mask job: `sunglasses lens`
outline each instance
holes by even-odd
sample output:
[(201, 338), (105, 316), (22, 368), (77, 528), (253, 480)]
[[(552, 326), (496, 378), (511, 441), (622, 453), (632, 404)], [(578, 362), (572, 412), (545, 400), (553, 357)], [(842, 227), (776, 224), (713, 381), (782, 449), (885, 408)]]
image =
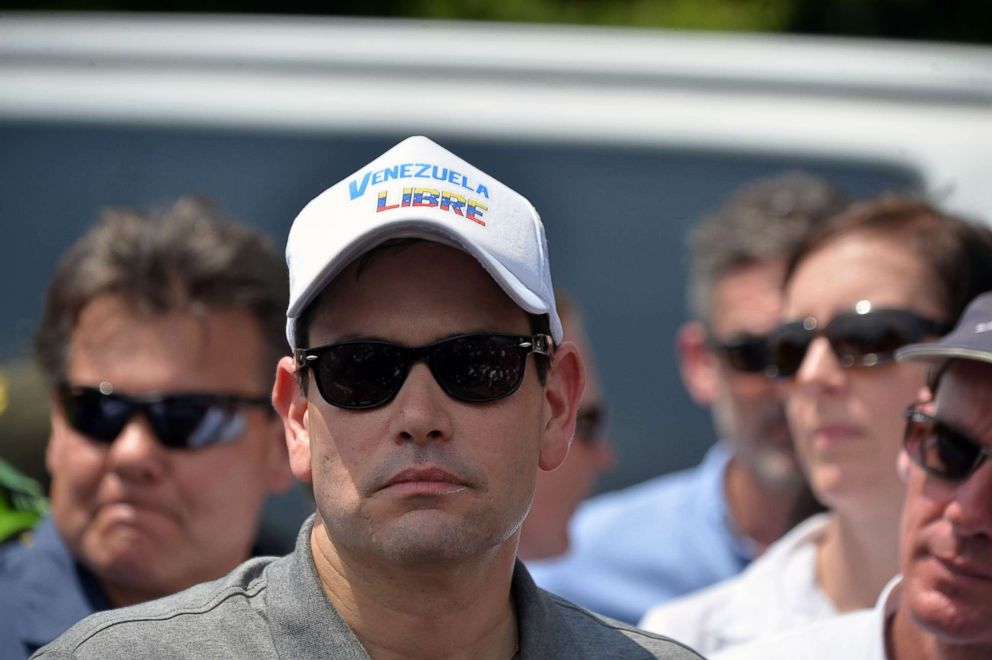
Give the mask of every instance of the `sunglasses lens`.
[(454, 398), (469, 402), (483, 402), (496, 400), (508, 396), (517, 390), (522, 381), (526, 363), (526, 352), (521, 349), (519, 338), (493, 335), (460, 337), (436, 344), (430, 355), (430, 365), (435, 377), (445, 392)]
[(179, 396), (162, 399), (148, 404), (146, 410), (150, 423), (160, 441), (169, 448), (197, 449), (218, 443), (231, 441), (241, 435), (245, 428), (245, 419), (243, 413), (235, 406), (219, 402), (203, 396)]
[(956, 431), (920, 412), (910, 412), (907, 427), (905, 445), (909, 456), (927, 472), (948, 481), (957, 482), (966, 479), (979, 464), (982, 456), (981, 449), (977, 444)]
[(838, 315), (829, 325), (826, 331), (827, 336), (834, 350), (846, 367), (858, 364), (871, 364), (890, 360), (898, 348), (922, 338), (920, 325), (914, 315), (896, 310), (881, 310), (862, 315), (854, 314)]
[(72, 428), (95, 440), (106, 443), (113, 442), (127, 423), (133, 411), (131, 404), (125, 400), (112, 395), (105, 395), (95, 389), (85, 388), (65, 388), (60, 391), (60, 398), (65, 419)]
[(731, 367), (737, 371), (749, 373), (756, 373), (765, 371), (770, 363), (770, 353), (767, 339), (762, 338), (745, 338), (723, 344), (719, 346)]
[(406, 356), (399, 347), (377, 342), (353, 342), (332, 346), (320, 354), (313, 371), (318, 388), (323, 398), (330, 403), (339, 407), (356, 409), (376, 407), (390, 401), (399, 390), (404, 380), (409, 366)]
[(802, 321), (782, 325), (770, 336), (770, 359), (776, 374), (781, 377), (791, 377), (798, 371), (815, 334), (810, 330), (806, 329)]

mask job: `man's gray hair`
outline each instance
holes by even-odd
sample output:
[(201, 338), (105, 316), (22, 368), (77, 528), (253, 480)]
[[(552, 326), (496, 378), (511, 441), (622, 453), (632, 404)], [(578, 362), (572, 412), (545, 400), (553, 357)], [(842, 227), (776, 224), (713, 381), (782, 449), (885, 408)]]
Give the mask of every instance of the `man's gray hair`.
[(736, 268), (750, 263), (775, 259), (787, 260), (812, 231), (828, 218), (844, 210), (850, 202), (849, 196), (824, 178), (799, 171), (791, 171), (782, 174), (757, 180), (735, 191), (716, 213), (701, 218), (688, 235), (689, 268), (687, 296), (690, 316), (708, 323), (712, 312), (710, 304), (713, 289), (718, 280)]

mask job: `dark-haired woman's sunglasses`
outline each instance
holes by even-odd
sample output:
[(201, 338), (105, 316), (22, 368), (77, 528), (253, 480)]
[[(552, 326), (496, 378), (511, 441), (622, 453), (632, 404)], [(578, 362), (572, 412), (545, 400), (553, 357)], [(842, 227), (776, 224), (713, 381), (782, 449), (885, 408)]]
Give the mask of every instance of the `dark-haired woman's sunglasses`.
[(929, 474), (950, 482), (962, 482), (972, 475), (986, 459), (992, 457), (992, 450), (960, 431), (938, 420), (931, 415), (924, 412), (914, 405), (907, 408), (904, 414), (908, 421), (903, 442), (907, 453), (913, 461)]
[(107, 382), (98, 387), (64, 384), (57, 388), (57, 395), (66, 421), (72, 428), (94, 440), (108, 444), (113, 443), (134, 415), (140, 412), (148, 421), (158, 441), (168, 448), (199, 449), (215, 444), (229, 442), (241, 436), (245, 429), (244, 408), (251, 406), (272, 409), (269, 396), (254, 397), (219, 393), (188, 393), (146, 396), (132, 396), (115, 393)]
[(771, 333), (769, 343), (771, 355), (771, 374), (780, 377), (791, 377), (797, 373), (813, 340), (820, 335), (827, 339), (840, 364), (845, 367), (872, 367), (892, 361), (898, 348), (921, 340), (928, 336), (942, 335), (950, 330), (951, 326), (921, 316), (912, 311), (901, 309), (870, 309), (864, 312), (854, 310), (836, 315), (822, 328), (816, 318), (809, 317), (782, 325)]
[(513, 394), (521, 385), (525, 372), (527, 355), (531, 352), (550, 357), (552, 342), (548, 335), (522, 336), (479, 334), (454, 337), (421, 347), (407, 347), (379, 341), (354, 341), (296, 350), (295, 359), (299, 368), (309, 368), (322, 398), (334, 406), (349, 409), (368, 409), (384, 405), (393, 399), (402, 387), (413, 364), (418, 361), (425, 361), (441, 389), (453, 398), (466, 402), (481, 403), (497, 400)]

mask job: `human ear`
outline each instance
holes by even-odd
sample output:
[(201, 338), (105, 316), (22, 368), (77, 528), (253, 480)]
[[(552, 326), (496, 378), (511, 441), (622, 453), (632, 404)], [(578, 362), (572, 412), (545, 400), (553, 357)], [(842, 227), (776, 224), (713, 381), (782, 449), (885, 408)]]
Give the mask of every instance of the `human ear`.
[(64, 451), (64, 437), (67, 431), (63, 408), (54, 391), (50, 391), (50, 436), (45, 452), (45, 465), (49, 475), (55, 474), (60, 452)]
[(286, 356), (279, 360), (272, 396), (273, 403), (281, 419), (292, 473), (298, 480), (309, 483), (312, 479), (311, 454), (308, 418), (308, 401), (301, 389), (296, 377), (296, 366), (292, 357)]
[(719, 376), (716, 367), (716, 357), (707, 344), (707, 332), (703, 323), (699, 321), (690, 321), (681, 326), (676, 336), (676, 352), (683, 383), (691, 398), (700, 406), (709, 407), (716, 401)]
[(585, 385), (585, 370), (581, 356), (575, 344), (566, 340), (556, 349), (544, 392), (547, 413), (541, 445), (539, 466), (544, 470), (554, 470), (564, 461), (575, 430), (576, 416)]

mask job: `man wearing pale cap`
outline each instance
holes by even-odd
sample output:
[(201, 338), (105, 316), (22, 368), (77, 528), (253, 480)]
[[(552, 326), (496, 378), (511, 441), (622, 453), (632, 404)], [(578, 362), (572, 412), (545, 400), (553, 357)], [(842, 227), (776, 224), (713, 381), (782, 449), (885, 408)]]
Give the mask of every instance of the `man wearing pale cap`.
[(292, 468), (297, 478), (312, 483), (318, 512), (302, 527), (295, 552), (285, 557), (250, 560), (222, 579), (146, 605), (86, 619), (48, 649), (53, 657), (450, 658), (478, 659), (699, 658), (681, 644), (598, 616), (537, 589), (516, 556), (520, 527), (531, 503), (537, 471), (555, 469), (566, 455), (584, 382), (582, 359), (573, 344), (564, 341), (555, 305), (543, 227), (535, 210), (522, 196), (424, 137), (404, 141), (309, 203), (293, 223), (287, 249), (291, 280), (288, 335), (294, 353), (280, 362), (272, 398), (283, 420)]
[(889, 660), (959, 660), (992, 658), (992, 459), (992, 379), (992, 292), (986, 292), (970, 303), (956, 328), (938, 342), (909, 345), (897, 352), (899, 361), (925, 361), (932, 364), (929, 388), (906, 412), (905, 448), (898, 465), (907, 487), (901, 523), (900, 552), (900, 575), (885, 588), (874, 609), (864, 610), (730, 650), (719, 660), (798, 658)]

